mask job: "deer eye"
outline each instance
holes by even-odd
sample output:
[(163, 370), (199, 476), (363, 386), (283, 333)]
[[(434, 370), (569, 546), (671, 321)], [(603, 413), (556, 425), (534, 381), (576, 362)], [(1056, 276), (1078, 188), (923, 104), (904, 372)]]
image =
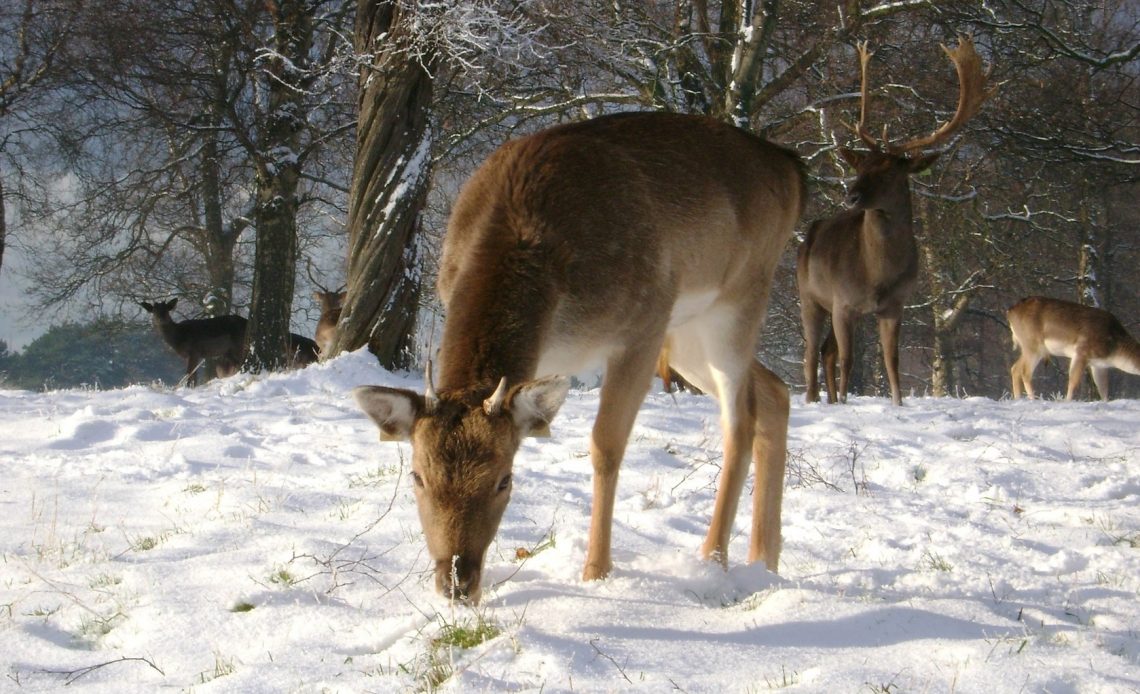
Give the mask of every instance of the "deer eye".
[(415, 486), (421, 488), (424, 486), (422, 478), (417, 472), (413, 471), (411, 473)]
[(509, 474), (502, 478), (498, 486), (497, 491), (502, 492), (506, 491), (510, 486), (512, 478), (513, 477)]

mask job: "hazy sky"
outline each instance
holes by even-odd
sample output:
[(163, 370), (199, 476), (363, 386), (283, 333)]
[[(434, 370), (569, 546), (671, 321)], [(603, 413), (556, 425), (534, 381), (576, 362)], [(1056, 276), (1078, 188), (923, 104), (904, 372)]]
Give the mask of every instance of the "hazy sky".
[(29, 325), (33, 318), (27, 315), (27, 307), (24, 300), (25, 290), (23, 280), (16, 272), (24, 260), (18, 249), (9, 243), (4, 250), (3, 265), (0, 269), (0, 339), (6, 342), (10, 350), (19, 351), (46, 330), (47, 325)]

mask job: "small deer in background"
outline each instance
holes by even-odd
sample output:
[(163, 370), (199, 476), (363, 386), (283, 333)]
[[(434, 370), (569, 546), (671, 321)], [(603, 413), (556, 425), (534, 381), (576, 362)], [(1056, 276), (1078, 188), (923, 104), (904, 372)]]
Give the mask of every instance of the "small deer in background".
[[(867, 68), (871, 55), (864, 44), (858, 46), (861, 80), (860, 118), (854, 132), (871, 150), (864, 153), (840, 148), (840, 154), (857, 174), (848, 196), (849, 210), (813, 223), (797, 253), (797, 277), (805, 339), (804, 366), (808, 402), (818, 401), (818, 371), (822, 330), (826, 317), (831, 316), (831, 331), (822, 346), (828, 402), (845, 402), (850, 378), (853, 322), (861, 315), (874, 314), (878, 320), (880, 339), (893, 404), (902, 404), (898, 370), (899, 327), (903, 305), (913, 290), (919, 268), (908, 177), (932, 166), (940, 153), (922, 154), (923, 150), (942, 144), (974, 116), (993, 91), (986, 88), (986, 77), (971, 39), (963, 37), (955, 50), (942, 46), (956, 67), (959, 81), (959, 99), (955, 115), (930, 135), (892, 145), (884, 134), (881, 142), (868, 132), (865, 125), (868, 99)], [(835, 382), (835, 362), (839, 364), (838, 395)]]
[[(216, 377), (227, 377), (236, 373), (243, 359), (248, 322), (246, 318), (236, 315), (227, 315), (209, 318), (174, 321), (170, 314), (177, 303), (177, 298), (164, 302), (139, 302), (140, 306), (151, 315), (155, 325), (163, 339), (178, 355), (187, 360), (187, 370), (184, 379), (189, 386), (197, 385), (197, 369), (204, 359), (214, 359)], [(297, 333), (290, 333), (287, 345), (290, 367), (301, 368), (318, 361), (318, 348), (316, 342)]]
[(164, 302), (139, 302), (140, 306), (152, 316), (153, 323), (168, 346), (187, 361), (185, 380), (188, 386), (197, 385), (197, 370), (202, 361), (209, 358), (216, 359), (216, 374), (220, 377), (232, 375), (241, 363), (246, 332), (247, 320), (241, 316), (229, 315), (203, 319), (192, 319), (175, 322), (170, 314), (177, 303), (177, 298)]
[(1102, 400), (1109, 400), (1108, 369), (1114, 368), (1140, 376), (1140, 343), (1129, 334), (1118, 319), (1106, 310), (1061, 300), (1036, 296), (1023, 299), (1006, 311), (1015, 346), (1021, 349), (1021, 355), (1011, 369), (1013, 399), (1019, 398), (1023, 387), (1029, 399), (1036, 397), (1030, 380), (1039, 362), (1053, 356), (1068, 357), (1070, 361), (1066, 399), (1072, 400), (1087, 366)]
[(336, 334), (337, 324), (341, 315), (346, 294), (343, 288), (331, 292), (318, 284), (320, 291), (314, 292), (314, 297), (319, 303), (321, 307), (321, 313), (316, 327), (315, 338), (321, 360), (327, 359), (331, 356), (330, 351)]
[(310, 259), (306, 259), (306, 271), (310, 281), (319, 289), (313, 293), (314, 299), (319, 303), (321, 310), (314, 337), (317, 345), (319, 357), (322, 361), (331, 357), (331, 348), (335, 339), (337, 326), (343, 309), (343, 304), (346, 297), (346, 285), (332, 292), (317, 281), (312, 272), (312, 264)]

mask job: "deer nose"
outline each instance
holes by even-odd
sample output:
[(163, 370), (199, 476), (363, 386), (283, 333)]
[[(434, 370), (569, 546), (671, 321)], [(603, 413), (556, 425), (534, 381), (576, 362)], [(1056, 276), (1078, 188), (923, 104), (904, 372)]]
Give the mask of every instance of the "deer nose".
[(864, 197), (861, 192), (857, 190), (853, 190), (848, 193), (846, 200), (849, 207), (858, 207)]
[(450, 559), (436, 561), (435, 580), (437, 592), (450, 600), (474, 604), (478, 602), (480, 595), (480, 581), (481, 573), (479, 563), (459, 556), (455, 556)]

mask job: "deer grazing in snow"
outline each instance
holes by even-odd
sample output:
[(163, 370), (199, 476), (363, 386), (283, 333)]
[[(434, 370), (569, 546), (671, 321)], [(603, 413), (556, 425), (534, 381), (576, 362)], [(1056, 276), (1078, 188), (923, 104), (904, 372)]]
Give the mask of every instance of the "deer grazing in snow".
[(1108, 368), (1114, 368), (1140, 376), (1140, 343), (1130, 335), (1117, 318), (1107, 311), (1067, 301), (1037, 296), (1023, 299), (1006, 311), (1014, 343), (1022, 353), (1011, 369), (1013, 399), (1019, 398), (1023, 388), (1030, 399), (1035, 397), (1031, 379), (1038, 362), (1051, 356), (1062, 356), (1070, 359), (1066, 399), (1072, 400), (1087, 367), (1102, 399), (1108, 401)]
[(140, 306), (152, 316), (153, 323), (167, 345), (187, 362), (185, 380), (189, 386), (197, 385), (197, 368), (207, 357), (215, 360), (217, 377), (231, 376), (236, 371), (242, 360), (247, 320), (235, 314), (203, 319), (191, 319), (177, 322), (172, 319), (170, 313), (177, 303), (177, 298), (168, 301), (152, 303), (139, 302)]
[(703, 117), (661, 113), (625, 113), (559, 126), (502, 145), (467, 181), (456, 200), (444, 245), (438, 287), (447, 312), (439, 351), (439, 380), (434, 384), (429, 367), (425, 393), (377, 386), (358, 387), (354, 397), (386, 439), (412, 439), (414, 491), (439, 592), (452, 599), (479, 600), (484, 560), (512, 493), (512, 464), (522, 436), (543, 434), (567, 396), (570, 375), (604, 365), (605, 373), (590, 443), (593, 478), (591, 522), (583, 579), (601, 579), (611, 571), (611, 530), (618, 472), (639, 407), (649, 388), (663, 343), (669, 340), (668, 363), (684, 378), (719, 399), (725, 458), (710, 527), (700, 553), (726, 564), (730, 532), (751, 456), (756, 474), (749, 559), (777, 569), (789, 402), (787, 387), (754, 357), (777, 262), (806, 202), (804, 176), (798, 155), (731, 126)]
[[(959, 99), (955, 115), (930, 135), (892, 145), (884, 134), (881, 142), (868, 132), (865, 125), (868, 99), (867, 68), (871, 55), (863, 43), (858, 48), (861, 78), (861, 110), (855, 133), (871, 150), (864, 153), (842, 148), (839, 153), (857, 174), (848, 196), (849, 209), (836, 216), (814, 222), (797, 254), (797, 278), (805, 340), (804, 367), (808, 402), (818, 401), (818, 371), (822, 331), (826, 316), (831, 316), (831, 330), (822, 346), (828, 402), (845, 402), (851, 370), (853, 324), (861, 315), (874, 314), (878, 320), (879, 334), (893, 404), (901, 404), (898, 364), (899, 327), (903, 305), (913, 290), (918, 272), (917, 248), (912, 223), (912, 209), (909, 176), (929, 168), (940, 154), (922, 152), (945, 142), (975, 115), (992, 92), (986, 88), (987, 79), (971, 40), (963, 37), (954, 50), (942, 46), (956, 67), (959, 83)], [(835, 382), (835, 362), (839, 364), (838, 395)]]
[[(186, 383), (193, 388), (197, 383), (197, 368), (207, 358), (214, 358), (216, 377), (226, 377), (236, 373), (243, 359), (248, 321), (245, 317), (228, 315), (209, 318), (174, 321), (170, 314), (177, 303), (177, 298), (164, 302), (139, 302), (140, 306), (152, 316), (152, 321), (165, 342), (181, 357), (187, 360)], [(301, 368), (317, 361), (318, 357), (317, 345), (312, 339), (290, 332), (287, 345), (291, 367)]]

